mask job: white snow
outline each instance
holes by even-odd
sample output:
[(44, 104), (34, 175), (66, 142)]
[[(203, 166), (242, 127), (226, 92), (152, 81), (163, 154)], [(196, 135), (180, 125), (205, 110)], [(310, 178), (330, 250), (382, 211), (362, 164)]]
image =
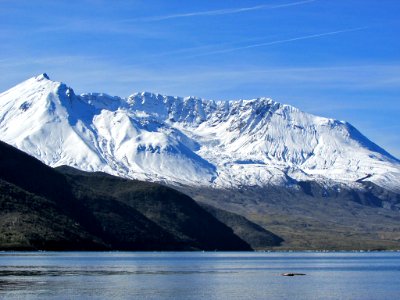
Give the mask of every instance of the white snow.
[(24, 82), (0, 95), (0, 139), (36, 157), (51, 166), (67, 165), (90, 171), (101, 171), (130, 178), (179, 184), (221, 187), (288, 185), (294, 180), (315, 180), (328, 185), (339, 183), (358, 187), (357, 180), (366, 176), (368, 180), (385, 188), (396, 191), (400, 191), (400, 162), (367, 139), (348, 123), (307, 114), (289, 105), (284, 105), (267, 98), (233, 101), (210, 101), (192, 97), (183, 98), (166, 96), (146, 92), (134, 94), (126, 99), (95, 93), (77, 95), (63, 83), (51, 81), (47, 75), (40, 75)]

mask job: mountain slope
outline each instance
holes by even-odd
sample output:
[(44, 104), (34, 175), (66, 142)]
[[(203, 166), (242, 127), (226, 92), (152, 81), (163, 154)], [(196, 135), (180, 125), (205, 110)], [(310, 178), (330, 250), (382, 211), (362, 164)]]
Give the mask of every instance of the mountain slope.
[[(234, 236), (231, 229), (225, 226), (229, 224), (215, 218), (205, 210), (201, 209), (199, 205), (187, 196), (170, 188), (153, 183), (137, 182), (133, 184), (132, 180), (122, 179), (102, 173), (89, 173), (63, 166), (56, 169), (69, 176), (72, 176), (75, 183), (79, 190), (89, 191), (91, 190), (101, 195), (107, 195), (133, 208), (155, 223), (161, 228), (173, 236), (178, 238), (182, 243), (192, 245), (192, 247), (200, 249), (205, 249), (204, 245), (208, 245), (208, 250), (223, 249), (245, 249), (245, 243), (240, 239)], [(278, 245), (273, 241), (265, 241), (266, 247)]]
[(0, 249), (5, 250), (29, 250), (36, 249), (59, 250), (74, 250), (78, 249), (93, 250), (104, 250), (109, 248), (101, 240), (97, 238), (76, 222), (74, 218), (64, 213), (56, 203), (50, 200), (28, 192), (15, 185), (0, 179)]
[(243, 216), (202, 203), (201, 206), (219, 220), (233, 229), (234, 233), (249, 244), (254, 249), (264, 249), (268, 248), (272, 246), (279, 246), (283, 241), (283, 239), (276, 235), (268, 231), (262, 227), (250, 221)]
[(281, 104), (266, 98), (225, 102), (209, 101), (191, 97), (183, 98), (164, 96), (148, 93), (135, 94), (125, 99), (101, 94), (85, 94), (78, 96), (63, 83), (51, 81), (47, 75), (43, 74), (26, 81), (0, 95), (0, 135), (1, 139), (32, 155), (51, 166), (69, 165), (87, 171), (101, 171), (125, 177), (166, 183), (178, 186), (182, 185), (221, 188), (235, 188), (243, 186), (292, 186), (304, 181), (315, 181), (329, 187), (341, 186), (364, 190), (363, 182), (370, 182), (393, 192), (400, 192), (400, 161), (370, 141), (349, 124), (345, 122), (310, 115), (290, 106)]
[(393, 204), (388, 204), (381, 205), (379, 195), (382, 191), (377, 190), (375, 195), (366, 191), (359, 191), (351, 189), (328, 189), (313, 181), (304, 186), (307, 191), (278, 186), (262, 187), (252, 187), (237, 189), (223, 189), (191, 187), (184, 187), (183, 191), (200, 203), (204, 203), (221, 209), (241, 215), (269, 230), (284, 240), (276, 250), (343, 250), (400, 249), (400, 194), (387, 195)]
[[(123, 249), (130, 250), (192, 250), (196, 249), (209, 250), (250, 250), (250, 246), (234, 234), (232, 230), (204, 210), (187, 196), (161, 185), (123, 179), (100, 173), (87, 173), (65, 167), (58, 171), (51, 168), (22, 152), (0, 141), (0, 249), (89, 250)], [(165, 206), (173, 209), (164, 209)]]

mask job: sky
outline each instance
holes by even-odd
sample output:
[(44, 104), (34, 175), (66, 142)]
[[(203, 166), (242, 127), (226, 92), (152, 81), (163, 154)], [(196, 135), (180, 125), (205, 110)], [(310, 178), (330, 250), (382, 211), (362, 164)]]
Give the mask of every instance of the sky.
[(193, 96), (217, 100), (250, 99), (261, 97), (269, 97), (279, 102), (295, 106), (309, 113), (350, 122), (369, 138), (400, 159), (400, 0), (283, 0), (248, 1), (228, 0), (193, 0), (189, 1), (173, 0), (122, 1), (94, 0), (0, 0), (0, 92), (4, 91), (24, 80), (45, 72), (54, 80), (64, 82), (73, 88), (76, 93), (101, 92), (125, 97), (135, 92), (147, 91), (176, 96)]

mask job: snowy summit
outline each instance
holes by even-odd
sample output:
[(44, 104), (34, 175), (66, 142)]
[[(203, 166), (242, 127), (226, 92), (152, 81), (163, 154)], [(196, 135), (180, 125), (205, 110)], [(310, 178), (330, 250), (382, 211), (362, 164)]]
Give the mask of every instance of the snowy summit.
[(384, 188), (399, 192), (400, 182), (400, 161), (369, 140), (347, 122), (315, 116), (267, 98), (232, 101), (210, 101), (192, 97), (182, 98), (149, 93), (139, 93), (123, 98), (95, 93), (76, 95), (73, 90), (64, 84), (50, 80), (46, 73), (27, 80), (0, 95), (0, 136), (2, 140), (30, 154), (51, 166), (67, 165), (90, 171), (102, 171), (124, 177), (180, 185), (219, 187), (241, 187), (245, 186), (290, 185), (298, 181), (316, 181), (326, 185), (344, 185), (356, 188), (363, 180), (372, 182)]

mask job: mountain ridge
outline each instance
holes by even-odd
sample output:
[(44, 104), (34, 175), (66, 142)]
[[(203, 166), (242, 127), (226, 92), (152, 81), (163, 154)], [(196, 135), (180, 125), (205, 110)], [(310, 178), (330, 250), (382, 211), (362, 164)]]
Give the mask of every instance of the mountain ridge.
[(268, 98), (227, 102), (208, 100), (192, 97), (181, 98), (145, 92), (134, 94), (126, 98), (114, 97), (100, 93), (75, 94), (72, 89), (63, 83), (51, 81), (46, 73), (25, 81), (0, 95), (0, 129), (1, 139), (34, 156), (51, 166), (68, 165), (87, 171), (102, 171), (123, 177), (160, 182), (178, 186), (183, 185), (216, 187), (264, 186), (273, 185), (295, 187), (302, 181), (316, 181), (328, 186), (341, 185), (357, 189), (365, 188), (359, 181), (363, 179), (395, 192), (400, 192), (400, 161), (369, 140), (349, 123), (307, 114), (294, 107), (276, 102)]

